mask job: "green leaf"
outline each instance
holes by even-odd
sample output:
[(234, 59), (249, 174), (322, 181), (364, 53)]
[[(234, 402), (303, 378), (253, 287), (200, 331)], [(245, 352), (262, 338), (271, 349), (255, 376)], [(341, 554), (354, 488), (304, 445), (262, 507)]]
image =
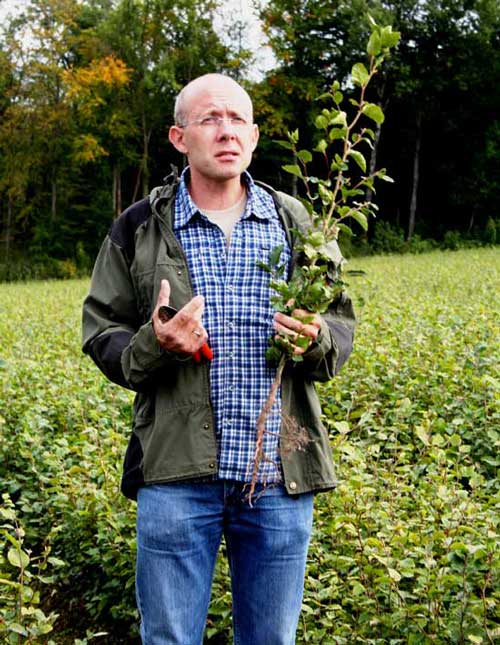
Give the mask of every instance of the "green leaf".
[(8, 627), (10, 631), (24, 636), (28, 636), (28, 633), (25, 628), (21, 625), (17, 623), (9, 623)]
[(269, 263), (273, 266), (277, 265), (279, 262), (282, 252), (284, 248), (284, 245), (279, 245), (275, 247), (274, 247), (270, 253), (269, 256)]
[(349, 152), (349, 156), (352, 157), (357, 164), (361, 169), (364, 172), (366, 172), (366, 161), (362, 153), (358, 151), (354, 150), (350, 150)]
[(310, 337), (304, 336), (298, 336), (295, 340), (294, 342), (295, 346), (305, 350), (308, 348), (311, 340)]
[(371, 56), (376, 56), (381, 53), (382, 45), (381, 39), (377, 31), (373, 31), (371, 35), (367, 47), (367, 53)]
[(367, 218), (365, 214), (359, 211), (354, 211), (349, 215), (358, 222), (363, 229), (363, 230), (367, 231), (368, 229), (368, 222)]
[(390, 567), (388, 567), (388, 572), (390, 577), (393, 581), (398, 582), (401, 580), (401, 576), (399, 572), (396, 570)]
[(328, 125), (328, 119), (323, 115), (318, 115), (315, 120), (315, 124), (316, 128), (321, 129), (325, 129)]
[(350, 228), (349, 226), (344, 223), (341, 222), (337, 224), (338, 229), (350, 237), (352, 237), (354, 234)]
[(326, 141), (327, 140), (321, 139), (316, 146), (314, 150), (318, 152), (323, 154), (326, 150), (328, 145)]
[(341, 103), (343, 99), (343, 95), (342, 92), (338, 91), (337, 90), (334, 94), (334, 100), (337, 105)]
[(29, 565), (30, 559), (28, 554), (24, 550), (15, 547), (11, 547), (8, 552), (8, 560), (10, 564), (16, 567), (24, 569)]
[(380, 35), (382, 48), (389, 49), (393, 47), (398, 43), (400, 36), (400, 32), (393, 32), (390, 25), (382, 28)]
[(267, 264), (261, 261), (256, 261), (256, 266), (261, 269), (268, 273), (272, 273), (272, 271), (271, 267)]
[(330, 121), (329, 125), (339, 125), (346, 126), (347, 122), (347, 117), (346, 112), (342, 111), (341, 111), (332, 119)]
[(303, 178), (303, 175), (301, 171), (299, 166), (295, 164), (291, 164), (293, 165), (284, 165), (282, 166), (283, 170), (300, 178)]
[(350, 426), (349, 425), (346, 421), (342, 421), (338, 422), (333, 422), (333, 427), (342, 435), (347, 435), (351, 430)]
[(417, 436), (420, 440), (425, 446), (429, 446), (429, 436), (425, 429), (421, 426), (417, 426), (414, 431)]
[(54, 556), (50, 556), (48, 559), (48, 562), (54, 566), (57, 567), (61, 567), (66, 566), (66, 562)]
[(382, 124), (385, 118), (383, 112), (379, 106), (371, 103), (366, 103), (362, 109), (362, 113), (372, 120), (378, 124)]
[(0, 508), (0, 516), (7, 520), (14, 521), (16, 516), (15, 517), (15, 512), (13, 509), (7, 508)]
[(308, 163), (312, 161), (312, 155), (310, 151), (305, 149), (297, 152), (297, 157), (304, 163)]
[(333, 199), (333, 193), (322, 185), (320, 183), (318, 186), (318, 191), (323, 204), (328, 205), (332, 203)]
[(338, 140), (339, 139), (343, 139), (346, 133), (346, 128), (344, 127), (340, 127), (342, 128), (332, 128), (329, 133), (329, 137), (330, 141)]
[(362, 86), (366, 84), (369, 78), (369, 74), (364, 64), (360, 63), (356, 63), (352, 68), (351, 72), (353, 81), (357, 85)]
[(294, 145), (288, 141), (282, 140), (273, 140), (273, 142), (277, 144), (286, 149), (290, 150), (294, 150)]

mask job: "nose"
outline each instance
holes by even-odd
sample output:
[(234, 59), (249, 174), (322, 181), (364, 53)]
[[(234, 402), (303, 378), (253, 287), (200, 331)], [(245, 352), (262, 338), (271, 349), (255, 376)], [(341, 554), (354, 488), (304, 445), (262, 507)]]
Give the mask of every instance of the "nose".
[(230, 117), (224, 117), (220, 122), (219, 129), (218, 127), (219, 136), (223, 138), (231, 138), (235, 137), (235, 127), (232, 123)]

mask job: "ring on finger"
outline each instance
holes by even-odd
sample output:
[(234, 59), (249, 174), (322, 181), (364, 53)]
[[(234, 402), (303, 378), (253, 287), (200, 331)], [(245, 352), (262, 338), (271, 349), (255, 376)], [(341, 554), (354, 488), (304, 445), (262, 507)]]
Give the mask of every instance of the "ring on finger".
[(199, 337), (203, 336), (202, 335), (202, 334), (199, 330), (195, 329), (192, 333)]

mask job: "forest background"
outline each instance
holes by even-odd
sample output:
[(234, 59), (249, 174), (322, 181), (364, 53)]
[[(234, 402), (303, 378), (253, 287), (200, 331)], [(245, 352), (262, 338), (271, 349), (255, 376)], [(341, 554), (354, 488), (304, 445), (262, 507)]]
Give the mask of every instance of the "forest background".
[(296, 194), (295, 179), (281, 170), (291, 157), (274, 142), (299, 125), (304, 148), (314, 146), (314, 121), (322, 106), (314, 99), (336, 79), (346, 79), (353, 63), (362, 58), (369, 31), (367, 14), (401, 32), (401, 40), (389, 62), (372, 84), (370, 99), (382, 106), (387, 120), (378, 126), (370, 167), (386, 167), (396, 186), (382, 186), (377, 197), (379, 216), (367, 233), (343, 242), (344, 253), (394, 252), (495, 242), (499, 236), (500, 164), (500, 9), (499, 0), (351, 0), (272, 0), (256, 8), (274, 65), (265, 74), (257, 74), (256, 52), (251, 52), (248, 22), (226, 9), (223, 29), (214, 28), (224, 4), (213, 0), (89, 0), (35, 0), (2, 23), (0, 41), (0, 280), (36, 277), (70, 277), (87, 273), (112, 220), (128, 205), (146, 195), (169, 172), (171, 163), (181, 167), (184, 163), (167, 141), (176, 94), (187, 81), (205, 72), (217, 71), (229, 74), (246, 86), (253, 98), (261, 139), (251, 170), (255, 177)]

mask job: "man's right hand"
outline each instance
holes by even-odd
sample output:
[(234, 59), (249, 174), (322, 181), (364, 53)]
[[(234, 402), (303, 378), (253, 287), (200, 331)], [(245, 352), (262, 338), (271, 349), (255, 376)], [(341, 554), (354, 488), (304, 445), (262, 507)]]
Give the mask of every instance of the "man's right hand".
[(159, 308), (164, 305), (168, 307), (170, 298), (170, 285), (167, 279), (161, 281), (160, 290), (152, 319), (154, 332), (160, 344), (166, 351), (183, 354), (196, 354), (207, 341), (208, 335), (201, 321), (205, 305), (203, 296), (195, 296), (167, 322), (162, 322), (159, 317)]

